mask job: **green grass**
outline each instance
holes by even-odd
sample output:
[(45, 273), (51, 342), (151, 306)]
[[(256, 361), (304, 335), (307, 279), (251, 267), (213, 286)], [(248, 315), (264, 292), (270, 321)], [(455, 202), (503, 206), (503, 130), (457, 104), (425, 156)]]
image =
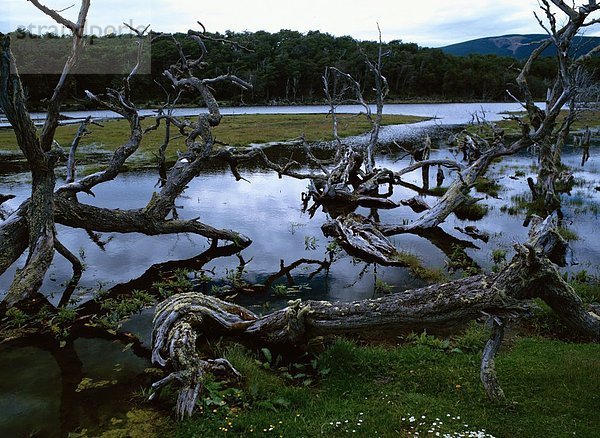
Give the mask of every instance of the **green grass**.
[[(213, 134), (220, 142), (235, 146), (244, 146), (251, 143), (288, 140), (304, 135), (308, 141), (333, 140), (331, 118), (323, 114), (302, 114), (300, 115), (246, 115), (224, 116), (220, 125), (214, 129)], [(95, 152), (112, 152), (128, 139), (129, 131), (128, 122), (121, 120), (111, 120), (102, 123), (105, 127), (90, 126), (92, 133), (81, 140), (80, 151), (84, 154)], [(339, 131), (341, 136), (357, 135), (370, 130), (370, 124), (362, 117), (340, 116)], [(136, 158), (141, 159), (150, 159), (164, 139), (164, 130), (163, 128), (146, 134)], [(55, 140), (67, 150), (78, 128), (78, 124), (58, 127)], [(0, 150), (18, 152), (18, 146), (13, 131), (9, 129), (1, 129), (0, 134)], [(425, 119), (421, 117), (397, 115), (384, 115), (382, 125), (413, 123)], [(168, 151), (167, 159), (175, 159), (177, 150), (185, 149), (183, 138), (174, 138), (179, 134), (175, 128), (172, 132), (173, 140)], [(146, 118), (142, 124), (146, 127), (153, 125), (151, 118)]]
[(579, 237), (576, 232), (570, 229), (562, 227), (558, 227), (557, 230), (558, 234), (562, 236), (567, 242), (575, 241), (579, 240)]
[(461, 220), (468, 220), (475, 221), (480, 220), (488, 214), (489, 208), (485, 205), (478, 203), (471, 203), (465, 202), (454, 209), (454, 213), (457, 218)]
[(239, 347), (230, 348), (226, 355), (245, 377), (240, 391), (230, 391), (221, 398), (214, 396), (214, 386), (202, 403), (202, 409), (193, 418), (177, 424), (173, 421), (163, 427), (175, 436), (184, 437), (201, 436), (341, 436), (354, 433), (358, 436), (411, 436), (415, 430), (426, 436), (428, 430), (450, 433), (484, 430), (497, 437), (534, 437), (595, 436), (600, 429), (598, 379), (600, 364), (600, 344), (572, 344), (537, 338), (516, 340), (508, 351), (503, 350), (496, 361), (499, 378), (508, 398), (508, 404), (494, 404), (487, 401), (479, 382), (479, 352), (485, 338), (481, 328), (472, 328), (464, 337), (449, 342), (440, 341), (426, 335), (412, 336), (410, 344), (401, 347), (383, 346), (359, 346), (347, 340), (339, 340), (319, 356), (316, 368), (321, 371), (322, 378), (305, 386), (302, 380), (290, 382), (281, 372), (266, 369), (257, 356)]
[[(589, 126), (590, 128), (599, 127), (600, 111), (592, 110), (587, 110), (579, 113), (577, 118), (571, 127), (571, 132), (582, 130)], [(513, 120), (502, 120), (496, 124), (504, 130), (506, 135), (511, 136), (518, 136), (521, 132), (517, 122)], [(558, 123), (562, 122), (567, 114), (567, 111), (563, 110), (558, 118)], [(490, 128), (485, 128), (483, 133), (488, 135), (492, 134)], [(526, 114), (523, 112), (518, 112), (514, 113), (510, 113), (513, 115), (522, 116)], [(470, 128), (471, 131), (475, 132), (475, 128)]]
[(486, 194), (492, 197), (497, 198), (502, 187), (501, 185), (496, 182), (496, 181), (483, 176), (480, 176), (475, 182), (474, 186), (477, 192)]

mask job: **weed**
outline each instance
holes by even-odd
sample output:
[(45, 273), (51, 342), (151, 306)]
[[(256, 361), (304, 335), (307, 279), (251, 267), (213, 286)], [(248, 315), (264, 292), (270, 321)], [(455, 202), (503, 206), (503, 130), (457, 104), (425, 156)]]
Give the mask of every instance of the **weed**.
[(582, 283), (587, 283), (591, 281), (593, 277), (588, 274), (587, 270), (580, 270), (572, 276), (572, 280), (575, 282)]
[(491, 254), (492, 261), (496, 264), (498, 265), (505, 262), (506, 261), (507, 251), (502, 249), (494, 249)]
[(244, 269), (226, 269), (226, 275), (225, 280), (230, 284), (233, 289), (241, 289), (247, 286), (247, 283), (243, 277), (246, 272)]
[(489, 336), (488, 332), (481, 324), (473, 323), (472, 322), (462, 335), (453, 339), (453, 347), (452, 352), (471, 353), (479, 353), (483, 348)]
[(160, 281), (153, 283), (153, 287), (157, 290), (158, 294), (163, 298), (167, 298), (177, 293), (188, 292), (193, 288), (193, 284), (189, 278), (189, 271), (184, 269), (177, 269), (169, 274)]
[(496, 181), (485, 177), (479, 177), (476, 181), (474, 185), (475, 189), (480, 193), (484, 193), (492, 197), (497, 198), (499, 195), (499, 191), (503, 188)]
[(393, 292), (394, 286), (383, 281), (378, 278), (377, 278), (375, 282), (374, 291), (374, 295), (377, 296), (389, 295)]
[(28, 321), (28, 317), (26, 313), (15, 307), (11, 307), (13, 308), (8, 309), (5, 314), (7, 319), (6, 325), (10, 328), (20, 328), (24, 326)]
[(145, 307), (154, 303), (155, 301), (154, 297), (145, 291), (134, 290), (130, 296), (121, 296), (117, 298), (107, 298), (101, 301), (100, 306), (105, 313), (96, 319), (96, 323), (101, 327), (114, 329), (119, 327), (121, 322), (132, 315), (139, 312)]
[(272, 287), (272, 291), (274, 296), (281, 297), (286, 296), (288, 293), (288, 288), (286, 285), (282, 284), (277, 284), (273, 286)]
[(332, 261), (342, 252), (342, 248), (336, 240), (331, 240), (328, 244), (326, 248), (326, 253), (329, 254), (330, 260), (331, 261)]
[(566, 240), (567, 242), (579, 240), (579, 236), (573, 231), (563, 227), (558, 227), (557, 230), (558, 234)]
[(307, 224), (295, 222), (291, 222), (290, 225), (289, 230), (292, 235), (294, 235), (297, 229), (306, 225)]
[(304, 239), (305, 250), (308, 251), (313, 251), (317, 249), (318, 247), (317, 241), (316, 237), (312, 236), (305, 236)]
[(457, 218), (461, 220), (468, 220), (475, 221), (480, 220), (488, 214), (489, 210), (487, 206), (477, 203), (472, 203), (468, 201), (455, 208), (454, 213)]
[(467, 255), (464, 250), (464, 249), (457, 245), (452, 245), (452, 252), (449, 257), (446, 263), (449, 271), (453, 272), (461, 270), (467, 275), (474, 275), (480, 272), (480, 270)]
[(449, 349), (450, 345), (450, 341), (446, 339), (441, 339), (434, 336), (428, 335), (426, 331), (424, 331), (420, 334), (412, 333), (405, 337), (405, 341), (410, 344), (429, 348), (435, 350), (441, 351), (445, 351)]

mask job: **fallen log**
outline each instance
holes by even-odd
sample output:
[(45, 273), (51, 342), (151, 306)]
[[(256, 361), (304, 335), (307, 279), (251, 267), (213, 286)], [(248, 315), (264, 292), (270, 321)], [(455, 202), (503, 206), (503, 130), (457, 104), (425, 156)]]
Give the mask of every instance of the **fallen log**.
[[(531, 241), (524, 245), (515, 245), (517, 253), (508, 265), (498, 274), (479, 275), (372, 299), (351, 302), (295, 301), (283, 309), (261, 317), (240, 306), (198, 293), (191, 292), (172, 296), (157, 307), (153, 323), (153, 362), (163, 366), (170, 363), (175, 372), (153, 386), (156, 391), (166, 383), (176, 380), (181, 386), (177, 411), (180, 417), (190, 414), (201, 389), (201, 376), (215, 368), (233, 370), (229, 364), (201, 359), (196, 348), (196, 340), (201, 337), (214, 338), (228, 337), (253, 347), (268, 347), (278, 349), (301, 349), (306, 347), (311, 339), (322, 336), (343, 335), (357, 335), (361, 337), (379, 337), (389, 334), (396, 335), (409, 332), (449, 333), (465, 326), (469, 321), (485, 316), (493, 318), (495, 327), (484, 354), (481, 370), (482, 381), (488, 395), (495, 399), (501, 399), (503, 394), (495, 377), (494, 357), (502, 340), (502, 325), (505, 320), (519, 317), (529, 313), (531, 298), (542, 298), (568, 326), (596, 341), (600, 341), (600, 316), (585, 309), (582, 302), (544, 252), (548, 247), (533, 247)], [(540, 233), (533, 233), (534, 240), (540, 241)]]

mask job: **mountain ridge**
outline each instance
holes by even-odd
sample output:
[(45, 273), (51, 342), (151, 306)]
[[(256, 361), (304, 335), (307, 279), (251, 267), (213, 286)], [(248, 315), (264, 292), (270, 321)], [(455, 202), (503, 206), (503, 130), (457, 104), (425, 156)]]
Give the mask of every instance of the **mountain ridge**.
[[(509, 34), (505, 35), (485, 37), (453, 44), (445, 46), (440, 48), (444, 53), (457, 56), (467, 56), (472, 54), (487, 55), (493, 55), (523, 59), (528, 58), (531, 53), (548, 35), (544, 34)], [(575, 53), (585, 53), (595, 46), (600, 44), (600, 37), (577, 36), (574, 40)], [(555, 47), (551, 47), (542, 52), (542, 56), (553, 56), (557, 53)]]

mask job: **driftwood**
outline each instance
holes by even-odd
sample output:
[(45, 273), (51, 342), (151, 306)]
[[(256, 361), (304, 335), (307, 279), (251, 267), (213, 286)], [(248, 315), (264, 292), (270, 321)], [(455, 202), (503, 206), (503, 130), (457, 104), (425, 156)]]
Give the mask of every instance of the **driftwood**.
[(261, 317), (240, 306), (198, 293), (184, 293), (169, 298), (157, 307), (153, 323), (153, 361), (162, 366), (170, 363), (174, 372), (153, 387), (157, 390), (167, 382), (176, 381), (181, 385), (177, 410), (180, 417), (190, 414), (201, 388), (201, 375), (216, 367), (234, 372), (227, 363), (201, 359), (196, 348), (196, 340), (202, 336), (209, 338), (229, 337), (253, 347), (269, 346), (276, 349), (305, 348), (312, 338), (336, 335), (358, 335), (362, 337), (380, 337), (387, 334), (397, 335), (408, 332), (449, 333), (484, 315), (492, 317), (494, 326), (491, 338), (484, 351), (481, 372), (482, 382), (491, 399), (501, 399), (503, 394), (495, 376), (494, 359), (501, 342), (503, 321), (529, 313), (530, 299), (539, 298), (545, 301), (568, 326), (596, 341), (600, 341), (600, 316), (585, 309), (580, 298), (564, 280), (556, 267), (546, 256), (546, 251), (555, 251), (547, 234), (552, 233), (550, 218), (535, 227), (528, 244), (515, 246), (517, 253), (508, 265), (498, 274), (480, 275), (373, 299), (352, 302), (294, 301), (286, 308)]
[[(0, 61), (0, 106), (14, 130), (18, 144), (31, 170), (32, 183), (31, 198), (26, 210), (19, 209), (26, 217), (28, 227), (24, 230), (19, 230), (20, 235), (27, 234), (26, 240), (29, 251), (25, 266), (15, 274), (7, 295), (7, 301), (13, 304), (34, 295), (40, 287), (53, 258), (55, 250), (55, 227), (53, 215), (53, 193), (55, 185), (54, 168), (63, 155), (63, 151), (54, 144), (54, 135), (59, 123), (59, 110), (65, 94), (65, 82), (70, 72), (77, 62), (83, 46), (83, 38), (87, 14), (90, 6), (90, 0), (82, 0), (77, 21), (73, 22), (62, 17), (59, 12), (49, 9), (35, 0), (30, 0), (34, 6), (72, 32), (72, 46), (52, 96), (47, 102), (47, 117), (39, 135), (26, 107), (26, 98), (19, 76), (16, 64), (10, 49), (11, 42), (9, 36), (1, 36)], [(0, 240), (0, 249), (4, 252), (6, 244)], [(11, 228), (18, 222), (9, 219)], [(4, 236), (5, 226), (0, 232), (0, 237)], [(6, 259), (0, 264), (0, 273)]]

